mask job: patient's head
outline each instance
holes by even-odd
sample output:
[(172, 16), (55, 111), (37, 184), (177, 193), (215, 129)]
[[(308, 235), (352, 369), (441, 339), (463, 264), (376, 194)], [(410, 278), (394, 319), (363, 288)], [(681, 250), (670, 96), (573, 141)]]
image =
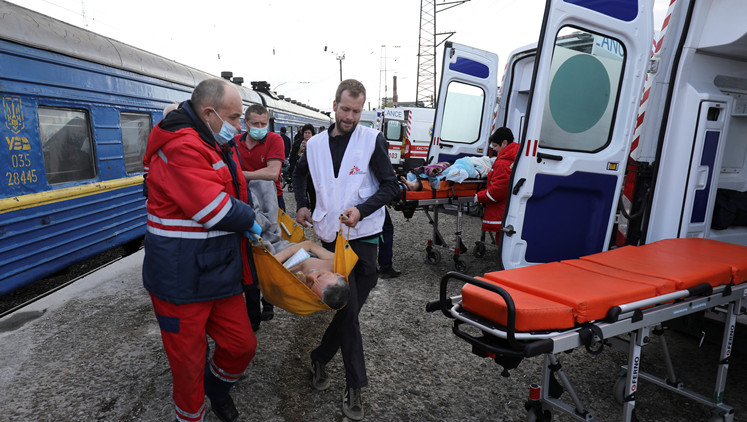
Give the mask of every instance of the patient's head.
[(311, 270), (306, 275), (306, 284), (330, 307), (334, 309), (339, 309), (346, 305), (350, 294), (349, 286), (342, 275), (324, 270)]

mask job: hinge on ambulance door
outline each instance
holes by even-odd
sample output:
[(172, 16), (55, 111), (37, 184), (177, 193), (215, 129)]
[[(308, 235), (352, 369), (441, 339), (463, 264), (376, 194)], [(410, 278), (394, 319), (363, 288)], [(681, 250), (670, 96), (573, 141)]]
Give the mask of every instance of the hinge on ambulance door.
[(659, 63), (659, 59), (657, 58), (653, 58), (649, 60), (649, 65), (647, 71), (647, 73), (654, 74), (658, 72)]

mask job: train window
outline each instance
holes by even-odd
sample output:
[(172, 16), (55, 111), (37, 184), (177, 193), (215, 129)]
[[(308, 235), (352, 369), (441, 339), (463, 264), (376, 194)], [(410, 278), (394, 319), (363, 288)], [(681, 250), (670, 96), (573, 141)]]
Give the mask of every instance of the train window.
[(556, 149), (589, 152), (597, 151), (605, 147), (611, 137), (614, 112), (618, 97), (618, 93), (625, 57), (624, 45), (617, 40), (571, 27), (562, 27), (558, 34), (550, 68), (550, 81), (547, 99), (545, 103), (539, 143), (543, 147)]
[(447, 88), (446, 98), (442, 120), (441, 139), (445, 141), (463, 143), (471, 143), (475, 142), (479, 139), (480, 133), (481, 118), (485, 100), (485, 94), (482, 88), (456, 81), (451, 81)]
[(127, 173), (135, 173), (143, 171), (143, 159), (145, 152), (147, 140), (149, 134), (152, 126), (150, 115), (146, 114), (130, 113), (120, 113), (120, 123), (122, 134), (122, 140), (125, 162), (125, 168)]
[(90, 133), (88, 116), (85, 111), (39, 107), (38, 116), (47, 183), (54, 184), (91, 179), (96, 176), (92, 138)]

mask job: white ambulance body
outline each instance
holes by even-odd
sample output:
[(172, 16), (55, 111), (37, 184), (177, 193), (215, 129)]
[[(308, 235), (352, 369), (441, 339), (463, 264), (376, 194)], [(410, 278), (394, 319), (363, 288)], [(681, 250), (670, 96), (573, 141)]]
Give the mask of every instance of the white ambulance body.
[(382, 111), (378, 110), (374, 109), (375, 110), (363, 110), (360, 117), (359, 124), (363, 126), (375, 129), (379, 129)]
[[(509, 59), (501, 89), (501, 102), (494, 126), (509, 126), (522, 146), (514, 166), (501, 236), (500, 262), (505, 269), (577, 257), (606, 250), (613, 245), (650, 243), (664, 238), (703, 237), (747, 246), (747, 227), (738, 225), (712, 228), (720, 209), (715, 202), (719, 189), (738, 195), (747, 195), (747, 39), (747, 2), (739, 0), (673, 0), (659, 38), (653, 40), (651, 1), (638, 2), (637, 10), (609, 7), (604, 2), (578, 1), (572, 3), (551, 1), (539, 44), (516, 50)], [(438, 146), (439, 120), (447, 120), (438, 111), (432, 150)], [(492, 85), (476, 85), (484, 92), (490, 92)], [(448, 84), (448, 68), (442, 76)], [(445, 99), (439, 96), (439, 110)], [(493, 106), (488, 103), (482, 114)]]
[(405, 112), (406, 124), (402, 165), (404, 171), (424, 165), (426, 161), (429, 146), (431, 142), (435, 113), (435, 109), (431, 108), (427, 108), (405, 107)]

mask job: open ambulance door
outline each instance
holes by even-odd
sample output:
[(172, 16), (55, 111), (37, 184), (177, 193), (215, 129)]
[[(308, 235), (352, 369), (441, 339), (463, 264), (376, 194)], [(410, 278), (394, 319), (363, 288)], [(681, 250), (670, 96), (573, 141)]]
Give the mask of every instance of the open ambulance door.
[(506, 269), (578, 257), (606, 250), (612, 230), (651, 49), (653, 36), (652, 0), (548, 0), (538, 46), (526, 119), (519, 153), (514, 164), (501, 234), (500, 263)]
[(472, 155), (477, 156), (485, 155), (494, 119), (494, 113), (497, 97), (497, 80), (498, 58), (496, 54), (446, 41), (443, 57), (442, 73), (433, 128), (433, 137), (429, 146), (427, 162), (431, 164), (447, 161), (452, 163), (459, 158)]

